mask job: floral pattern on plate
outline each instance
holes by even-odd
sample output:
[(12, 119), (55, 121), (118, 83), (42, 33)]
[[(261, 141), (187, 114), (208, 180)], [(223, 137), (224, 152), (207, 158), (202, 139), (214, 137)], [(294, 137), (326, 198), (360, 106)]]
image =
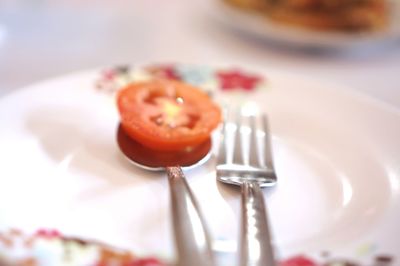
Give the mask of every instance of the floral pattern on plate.
[(0, 265), (15, 266), (60, 266), (67, 265), (76, 266), (81, 265), (104, 266), (161, 266), (165, 265), (155, 258), (140, 258), (128, 251), (114, 248), (104, 244), (92, 241), (88, 241), (77, 238), (72, 238), (64, 236), (56, 230), (49, 230), (41, 229), (32, 234), (25, 234), (19, 230), (11, 229), (4, 232), (0, 232)]
[(314, 259), (305, 255), (300, 255), (285, 259), (279, 262), (279, 266), (390, 266), (394, 265), (394, 260), (391, 256), (381, 255), (376, 256), (371, 262), (366, 265), (356, 261), (355, 259), (337, 258), (333, 256), (325, 254), (319, 259)]
[[(63, 236), (59, 231), (55, 230), (41, 229), (30, 235), (26, 234), (19, 230), (13, 229), (4, 232), (0, 232), (0, 265), (21, 266), (74, 265), (112, 266), (163, 266), (167, 265), (154, 258), (139, 258), (131, 252), (120, 249), (117, 249), (102, 243)], [(323, 252), (318, 259), (303, 255), (294, 256), (280, 261), (278, 266), (392, 266), (395, 261), (392, 257), (384, 255), (378, 255), (367, 265), (361, 264), (354, 260), (337, 258), (327, 252)]]
[(152, 78), (158, 78), (178, 80), (200, 87), (210, 93), (218, 89), (225, 91), (243, 91), (248, 92), (257, 90), (267, 86), (267, 81), (260, 75), (237, 68), (223, 68), (216, 70), (208, 67), (179, 64), (154, 64), (138, 69), (128, 66), (118, 66), (107, 69), (101, 72), (99, 77), (96, 81), (96, 88), (100, 91), (107, 93), (113, 93), (130, 82), (144, 80)]

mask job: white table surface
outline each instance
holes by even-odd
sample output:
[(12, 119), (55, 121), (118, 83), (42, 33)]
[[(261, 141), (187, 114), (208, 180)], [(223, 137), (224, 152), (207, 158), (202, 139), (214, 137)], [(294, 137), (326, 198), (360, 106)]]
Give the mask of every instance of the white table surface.
[(109, 1), (90, 0), (0, 0), (0, 98), (25, 86), (41, 80), (82, 70), (127, 63), (160, 62), (216, 63), (273, 68), (340, 84), (385, 102), (400, 111), (400, 41), (397, 47), (345, 53), (323, 53), (284, 49), (244, 37), (226, 29), (212, 20), (207, 12), (189, 0), (115, 0)]
[(323, 53), (284, 49), (244, 37), (226, 29), (211, 19), (208, 13), (193, 1), (177, 0), (158, 0), (110, 1), (92, 0), (88, 1), (22, 0), (3, 0), (0, 4), (0, 97), (32, 83), (55, 76), (85, 69), (125, 63), (152, 62), (226, 63), (236, 65), (254, 65), (288, 71), (341, 84), (354, 89), (390, 104), (396, 108), (400, 108), (400, 45), (371, 50), (341, 53)]

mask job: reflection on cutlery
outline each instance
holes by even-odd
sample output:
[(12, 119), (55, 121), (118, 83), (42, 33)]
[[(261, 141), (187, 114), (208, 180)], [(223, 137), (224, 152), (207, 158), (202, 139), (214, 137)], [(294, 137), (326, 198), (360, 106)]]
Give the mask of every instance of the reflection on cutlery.
[(211, 240), (209, 234), (206, 229), (205, 222), (198, 204), (190, 188), (180, 167), (168, 167), (166, 168), (170, 185), (170, 190), (173, 220), (173, 224), (179, 260), (179, 265), (183, 266), (187, 266), (191, 265), (196, 266), (210, 266), (214, 265), (213, 254), (211, 248)]
[[(145, 151), (143, 147), (128, 136), (120, 125), (117, 134), (117, 141), (120, 149), (127, 159), (136, 166), (151, 171), (159, 171), (166, 170), (168, 177), (171, 193), (172, 219), (178, 256), (178, 265), (183, 266), (214, 266), (214, 260), (211, 245), (211, 240), (205, 224), (203, 216), (200, 210), (199, 205), (194, 196), (186, 180), (181, 168), (179, 166), (167, 167), (160, 165), (146, 165), (140, 162), (138, 153)], [(190, 167), (202, 164), (209, 156), (209, 154), (197, 153), (201, 158), (191, 158), (191, 160), (183, 159), (187, 163), (189, 162), (193, 165), (184, 165)], [(208, 142), (204, 145), (209, 148), (211, 144)], [(179, 159), (174, 163), (179, 163)], [(149, 152), (148, 156), (152, 155)]]
[(257, 115), (253, 114), (245, 116), (241, 110), (235, 116), (235, 122), (225, 121), (223, 125), (221, 140), (218, 157), (217, 172), (217, 179), (222, 182), (241, 186), (242, 193), (242, 217), (239, 261), (241, 266), (245, 265), (270, 266), (275, 265), (275, 261), (273, 251), (263, 195), (260, 187), (272, 186), (276, 184), (277, 180), (274, 170), (272, 159), (270, 138), (268, 128), (268, 122), (265, 114)]

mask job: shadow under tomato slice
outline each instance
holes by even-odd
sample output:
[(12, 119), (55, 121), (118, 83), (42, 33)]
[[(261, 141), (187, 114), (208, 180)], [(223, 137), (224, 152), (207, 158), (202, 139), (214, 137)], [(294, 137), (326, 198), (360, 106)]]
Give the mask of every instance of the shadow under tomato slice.
[(182, 167), (194, 165), (206, 156), (207, 156), (211, 148), (211, 139), (209, 138), (200, 144), (190, 148), (178, 151), (161, 151), (152, 149), (142, 145), (128, 135), (120, 124), (119, 124), (117, 132), (118, 143), (120, 148), (127, 157), (137, 163), (149, 167), (153, 167), (182, 166)]

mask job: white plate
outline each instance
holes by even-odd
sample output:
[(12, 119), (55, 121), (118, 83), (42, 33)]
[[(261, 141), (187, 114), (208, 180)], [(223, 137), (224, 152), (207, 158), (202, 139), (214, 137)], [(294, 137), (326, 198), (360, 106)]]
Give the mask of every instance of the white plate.
[[(399, 260), (400, 186), (400, 112), (380, 103), (331, 84), (322, 83), (287, 73), (259, 70), (244, 70), (248, 74), (261, 73), (267, 78), (259, 80), (255, 89), (216, 89), (220, 86), (215, 74), (223, 68), (184, 66), (173, 66), (172, 70), (185, 80), (199, 84), (212, 92), (217, 100), (226, 103), (256, 102), (269, 114), (273, 138), (274, 157), (279, 181), (275, 189), (264, 189), (278, 254), (283, 258), (303, 253), (319, 262), (340, 257), (363, 263), (372, 263), (376, 256), (387, 255)], [(116, 146), (115, 137), (118, 115), (115, 107), (113, 93), (116, 88), (132, 79), (148, 78), (149, 73), (142, 70), (132, 73), (127, 67), (105, 71), (93, 71), (75, 74), (43, 82), (18, 91), (0, 100), (0, 230), (9, 227), (31, 230), (39, 228), (54, 228), (66, 234), (102, 241), (147, 255), (155, 254), (169, 258), (174, 255), (169, 220), (169, 197), (166, 177), (162, 174), (140, 170), (126, 162)], [(224, 254), (233, 254), (238, 230), (240, 194), (238, 188), (219, 184), (215, 180), (214, 159), (202, 166), (186, 172), (191, 186), (200, 201), (215, 240), (215, 249)], [(157, 70), (158, 75), (172, 72)], [(238, 84), (234, 73), (232, 80)]]
[(275, 22), (266, 18), (242, 11), (225, 3), (221, 0), (208, 0), (203, 4), (209, 14), (217, 20), (230, 27), (238, 30), (242, 33), (255, 36), (263, 40), (270, 41), (303, 47), (330, 49), (354, 49), (375, 47), (378, 45), (391, 44), (400, 38), (400, 5), (398, 0), (393, 0), (390, 2), (391, 6), (391, 14), (388, 28), (379, 32), (361, 33), (320, 32), (283, 25)]
[(3, 43), (6, 35), (6, 30), (4, 25), (0, 24), (0, 47)]

